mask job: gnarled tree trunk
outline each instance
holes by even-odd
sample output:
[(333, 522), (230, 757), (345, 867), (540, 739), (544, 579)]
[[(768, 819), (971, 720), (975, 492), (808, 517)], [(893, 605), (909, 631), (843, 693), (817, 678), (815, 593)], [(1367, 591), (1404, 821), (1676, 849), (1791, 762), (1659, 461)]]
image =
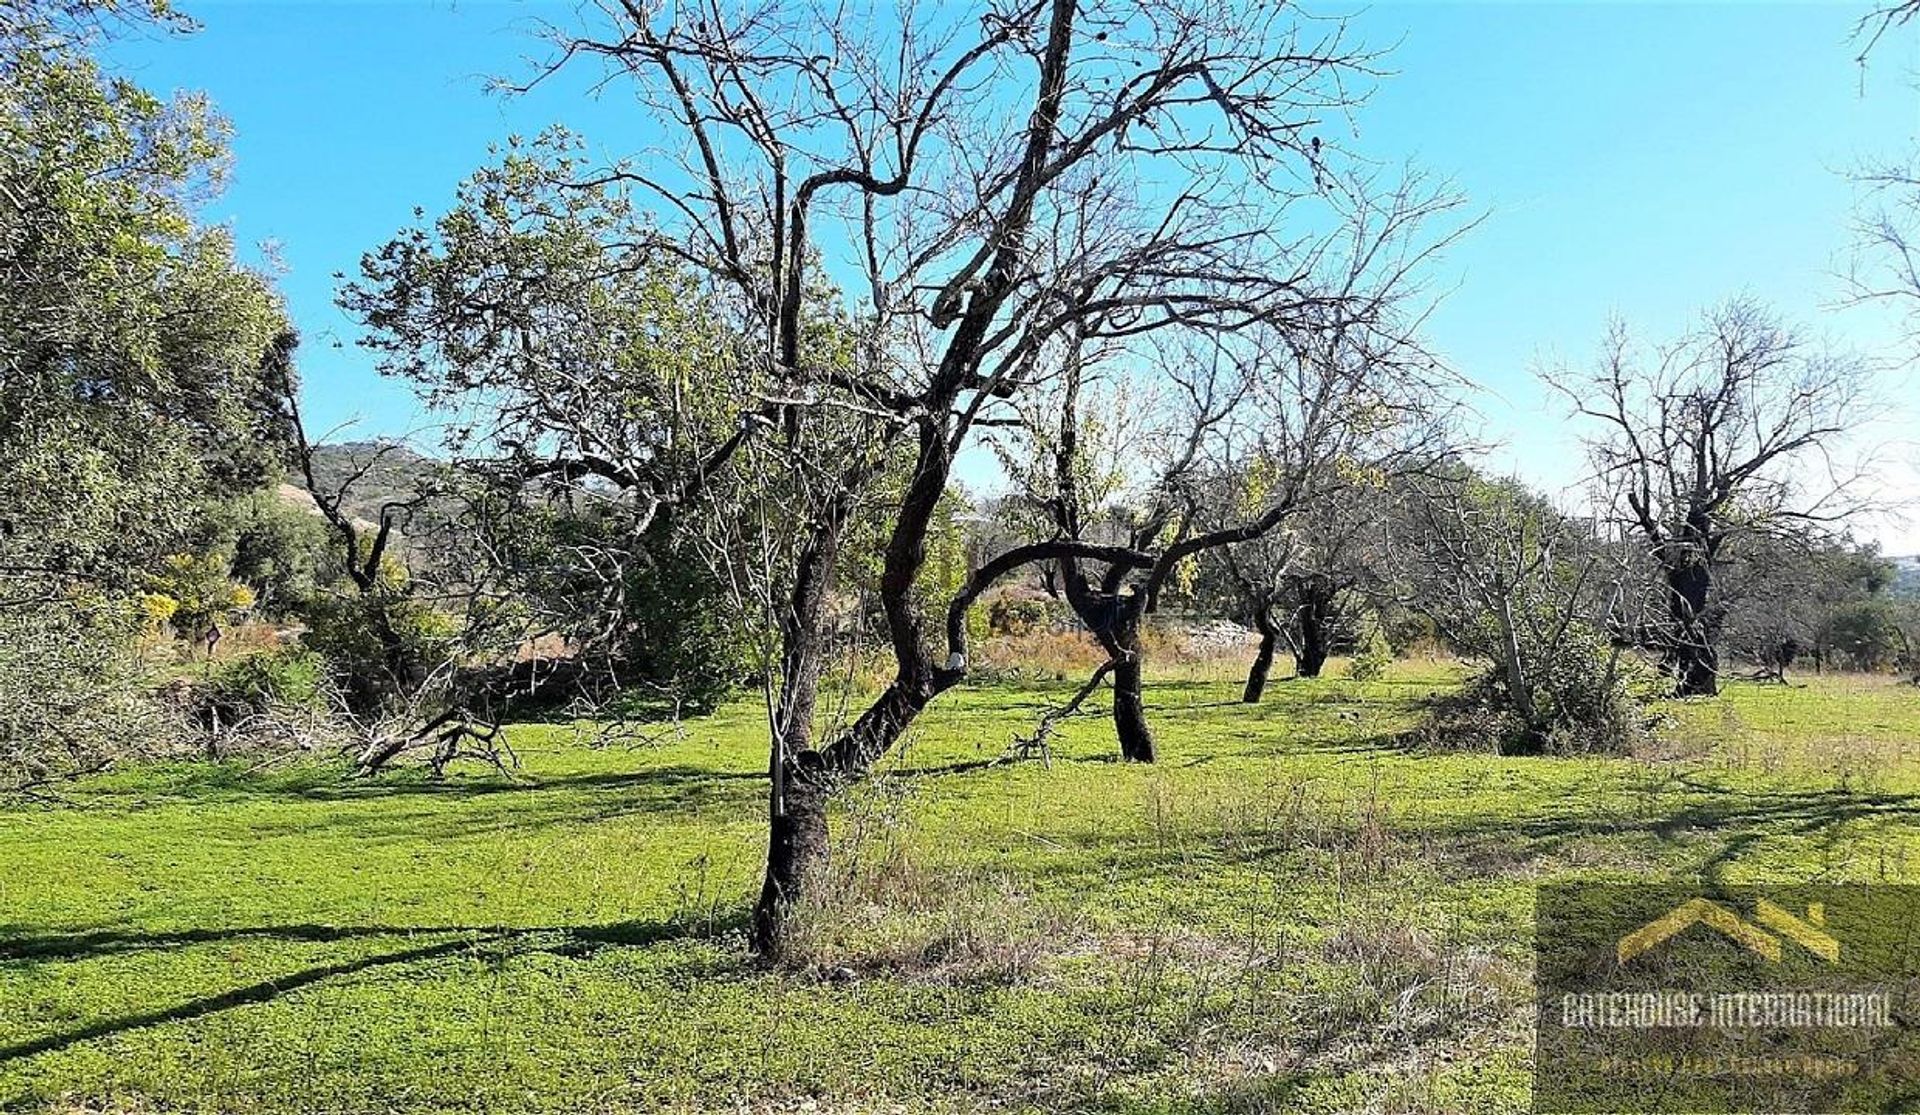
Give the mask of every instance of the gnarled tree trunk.
[(1278, 626), (1273, 619), (1270, 606), (1262, 606), (1254, 610), (1253, 619), (1261, 638), (1243, 690), (1242, 701), (1246, 703), (1258, 703), (1264, 694), (1280, 634)]
[(1123, 760), (1152, 763), (1155, 759), (1155, 745), (1145, 714), (1142, 680), (1142, 663), (1137, 622), (1128, 622), (1116, 629), (1112, 638), (1121, 652), (1113, 671), (1113, 718)]
[(1300, 637), (1296, 673), (1303, 678), (1318, 678), (1329, 655), (1330, 629), (1329, 603), (1316, 593), (1309, 595), (1299, 614)]
[(1680, 696), (1712, 696), (1718, 693), (1719, 660), (1715, 641), (1717, 633), (1710, 602), (1713, 586), (1712, 570), (1705, 562), (1693, 561), (1669, 567), (1665, 573), (1669, 594), (1669, 616), (1674, 629), (1672, 642), (1667, 655), (1667, 664), (1675, 679), (1676, 694)]
[(807, 891), (810, 883), (826, 869), (829, 857), (826, 785), (803, 777), (796, 764), (790, 764), (785, 774), (782, 807), (771, 816), (769, 848), (763, 885), (752, 913), (751, 944), (756, 953), (775, 958), (786, 938), (786, 921), (793, 906)]
[(763, 885), (752, 915), (752, 947), (768, 958), (778, 957), (788, 915), (827, 861), (828, 847), (827, 803), (831, 785), (824, 762), (812, 748), (813, 723), (823, 662), (823, 629), (827, 596), (844, 526), (855, 494), (844, 489), (824, 508), (811, 538), (798, 556), (781, 633), (780, 688), (769, 759), (769, 847)]

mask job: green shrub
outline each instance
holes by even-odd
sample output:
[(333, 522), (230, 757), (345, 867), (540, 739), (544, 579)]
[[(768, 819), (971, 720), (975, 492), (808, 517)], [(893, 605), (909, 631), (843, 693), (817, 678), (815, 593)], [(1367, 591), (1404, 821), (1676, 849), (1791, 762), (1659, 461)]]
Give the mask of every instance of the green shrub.
[(1520, 658), (1528, 689), (1527, 701), (1516, 699), (1505, 665), (1491, 664), (1458, 693), (1437, 702), (1419, 733), (1427, 743), (1453, 748), (1470, 749), (1490, 747), (1504, 754), (1626, 754), (1645, 736), (1649, 722), (1640, 695), (1654, 683), (1638, 660), (1626, 656), (1592, 629), (1574, 623), (1552, 641), (1523, 639)]
[(1394, 659), (1394, 649), (1377, 623), (1366, 622), (1349, 665), (1349, 676), (1355, 681), (1367, 681), (1374, 680), (1384, 675)]
[(157, 698), (142, 676), (134, 643), (142, 623), (138, 605), (123, 599), (68, 599), (42, 607), (0, 609), (0, 792), (28, 788), (104, 767), (117, 759), (165, 756), (186, 746), (178, 717)]
[(637, 685), (671, 701), (680, 711), (695, 714), (708, 712), (735, 692), (753, 672), (753, 645), (725, 596), (726, 590), (689, 539), (664, 530), (648, 535), (648, 559), (634, 564), (625, 597), (633, 603), (624, 616), (625, 632), (616, 649), (615, 673), (630, 685)]
[(267, 487), (210, 507), (202, 548), (227, 554), (232, 579), (251, 588), (256, 597), (255, 614), (276, 620), (295, 617), (320, 588), (324, 571), (339, 544), (324, 520), (282, 497), (274, 487)]
[(442, 611), (387, 591), (364, 594), (337, 591), (319, 594), (307, 607), (308, 630), (304, 644), (323, 658), (328, 672), (355, 712), (364, 715), (378, 713), (391, 699), (408, 694), (434, 663), (444, 661), (459, 627), (456, 618)]
[(318, 708), (325, 702), (325, 662), (319, 654), (305, 648), (290, 648), (251, 655), (220, 665), (208, 683), (209, 692), (231, 706), (266, 711), (276, 706)]
[(1843, 667), (1860, 672), (1880, 671), (1894, 667), (1902, 652), (1898, 602), (1880, 597), (1846, 604), (1836, 610), (1829, 627), (1830, 639)]
[(226, 552), (210, 551), (202, 553), (182, 552), (169, 555), (163, 561), (161, 571), (148, 577), (149, 593), (142, 599), (150, 616), (164, 613), (166, 620), (180, 636), (191, 641), (200, 641), (219, 624), (235, 621), (253, 607), (256, 596), (251, 588), (232, 579), (228, 573), (230, 557)]

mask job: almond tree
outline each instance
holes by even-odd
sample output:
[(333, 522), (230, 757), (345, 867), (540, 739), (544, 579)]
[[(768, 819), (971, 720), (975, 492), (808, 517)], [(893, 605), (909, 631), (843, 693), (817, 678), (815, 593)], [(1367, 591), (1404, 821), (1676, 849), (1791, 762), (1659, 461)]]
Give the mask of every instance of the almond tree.
[[(752, 936), (759, 950), (777, 952), (787, 911), (827, 856), (827, 800), (887, 752), (928, 702), (966, 677), (965, 611), (993, 581), (1041, 561), (1120, 564), (1156, 584), (1207, 540), (1166, 532), (1155, 553), (1066, 535), (1030, 540), (988, 561), (947, 608), (944, 648), (916, 600), (935, 514), (958, 459), (990, 427), (1019, 422), (1021, 404), (1059, 378), (1066, 349), (1165, 336), (1224, 337), (1254, 326), (1275, 337), (1365, 327), (1393, 304), (1380, 290), (1408, 261), (1402, 235), (1351, 236), (1374, 202), (1355, 187), (1336, 129), (1371, 73), (1372, 56), (1348, 43), (1343, 24), (1204, 0), (1002, 0), (974, 12), (933, 4), (874, 10), (711, 1), (680, 6), (601, 0), (582, 27), (554, 30), (559, 53), (532, 81), (583, 64), (632, 89), (659, 140), (643, 155), (590, 169), (569, 158), (514, 169), (540, 179), (530, 221), (579, 205), (581, 289), (609, 290), (613, 276), (675, 260), (728, 319), (727, 360), (651, 379), (617, 423), (624, 462), (589, 443), (590, 414), (550, 423), (559, 395), (596, 410), (598, 371), (619, 367), (619, 335), (581, 333), (607, 349), (561, 360), (551, 321), (473, 292), (461, 279), (408, 286), (370, 272), (372, 290), (405, 290), (463, 337), (462, 358), (500, 369), (523, 344), (552, 366), (544, 388), (511, 396), (533, 402), (548, 476), (648, 508), (727, 499), (726, 522), (754, 525), (754, 543), (729, 548), (760, 563), (750, 595), (769, 602), (770, 851)], [(891, 681), (844, 730), (816, 735), (829, 602), (849, 521), (875, 515), (885, 538), (875, 592), (894, 664)], [(486, 256), (525, 275), (569, 265), (567, 256)], [(1279, 520), (1263, 509), (1207, 535), (1250, 538)], [(700, 420), (695, 404), (731, 409), (731, 421)], [(607, 309), (598, 295), (574, 313), (585, 324)]]
[(1648, 632), (1682, 696), (1713, 695), (1719, 686), (1719, 643), (1726, 611), (1719, 584), (1724, 564), (1742, 537), (1834, 522), (1858, 509), (1859, 470), (1838, 465), (1834, 456), (1845, 433), (1869, 416), (1866, 369), (1860, 362), (1814, 349), (1751, 302), (1735, 302), (1706, 315), (1699, 329), (1670, 345), (1644, 352), (1632, 344), (1623, 325), (1611, 330), (1597, 370), (1583, 377), (1562, 371), (1550, 379), (1597, 428), (1587, 443), (1614, 519), (1640, 541), (1653, 570), (1665, 619)]
[(1293, 656), (1297, 677), (1318, 677), (1337, 641), (1352, 634), (1353, 621), (1382, 556), (1387, 517), (1383, 487), (1387, 478), (1376, 473), (1355, 479), (1304, 509), (1286, 528), (1254, 541), (1221, 550), (1211, 569), (1237, 613), (1261, 636), (1243, 691), (1243, 702), (1256, 704), (1263, 696), (1274, 657), (1283, 643)]
[[(1403, 460), (1424, 458), (1442, 427), (1441, 375), (1396, 314), (1410, 266), (1424, 251), (1395, 256), (1383, 275), (1370, 269), (1385, 258), (1374, 251), (1407, 249), (1406, 233), (1448, 201), (1406, 191), (1349, 230), (1355, 238), (1346, 260), (1369, 260), (1366, 311), (1358, 314), (1363, 288), (1356, 281), (1335, 318), (1317, 320), (1309, 313), (1284, 326), (1256, 325), (1222, 336), (1160, 338), (1145, 352), (1117, 343), (1070, 346), (1057, 385), (1029, 393), (1024, 433), (1030, 464), (1003, 453), (1029, 507), (1040, 543), (1066, 540), (1110, 546), (1112, 554), (1065, 553), (1052, 559), (1049, 581), (1108, 655), (1095, 679), (1112, 678), (1114, 725), (1124, 759), (1152, 762), (1156, 752), (1145, 714), (1141, 625), (1199, 560), (1241, 548), (1287, 550), (1290, 540), (1271, 536), (1300, 517), (1328, 513)], [(1152, 385), (1126, 389), (1140, 366), (1153, 368)], [(1107, 423), (1090, 423), (1089, 406), (1115, 413)], [(1120, 396), (1101, 399), (1102, 376)]]

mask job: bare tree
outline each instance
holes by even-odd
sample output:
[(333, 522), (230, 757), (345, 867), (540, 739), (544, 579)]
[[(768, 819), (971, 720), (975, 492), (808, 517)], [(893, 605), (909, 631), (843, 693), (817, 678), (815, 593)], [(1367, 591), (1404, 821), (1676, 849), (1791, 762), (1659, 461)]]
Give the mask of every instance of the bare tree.
[(1597, 370), (1584, 376), (1561, 370), (1548, 378), (1597, 429), (1587, 442), (1613, 517), (1643, 543), (1661, 594), (1665, 619), (1649, 632), (1682, 696), (1717, 693), (1720, 636), (1726, 613), (1718, 582), (1729, 551), (1743, 536), (1834, 522), (1858, 510), (1862, 471), (1839, 462), (1840, 440), (1870, 414), (1866, 369), (1859, 361), (1811, 348), (1750, 302), (1734, 302), (1705, 316), (1700, 329), (1672, 344), (1643, 353), (1617, 324), (1608, 335)]
[(1223, 610), (1250, 625), (1260, 637), (1241, 696), (1244, 703), (1258, 703), (1264, 695), (1272, 666), (1283, 640), (1294, 654), (1297, 675), (1305, 669), (1291, 629), (1291, 610), (1286, 607), (1290, 578), (1297, 576), (1296, 565), (1304, 556), (1303, 540), (1292, 531), (1282, 529), (1239, 545), (1221, 548), (1213, 555), (1207, 569), (1221, 582)]
[(358, 729), (350, 754), (357, 774), (373, 775), (406, 752), (425, 748), (436, 774), (457, 758), (477, 758), (503, 768), (504, 742), (496, 718), (480, 708), (460, 684), (467, 654), (479, 651), (486, 625), (476, 618), (462, 639), (448, 638), (432, 649), (408, 627), (428, 605), (427, 594), (394, 551), (418, 510), (436, 496), (431, 484), (381, 500), (373, 523), (358, 518), (349, 507), (364, 481), (405, 448), (400, 442), (383, 442), (348, 456), (344, 474), (323, 478), (319, 446), (306, 429), (291, 369), (297, 338), (289, 331), (278, 339), (270, 356), (290, 438), (290, 452), (297, 477), (334, 539), (333, 558), (351, 591), (347, 597), (313, 603), (309, 620), (333, 631), (333, 642), (354, 643), (352, 635), (364, 631), (373, 639), (372, 653), (334, 651), (333, 671), (342, 683), (338, 712)]
[(1261, 637), (1243, 691), (1243, 701), (1254, 704), (1262, 698), (1275, 654), (1283, 644), (1294, 659), (1296, 677), (1318, 677), (1334, 648), (1355, 634), (1353, 627), (1383, 559), (1391, 477), (1376, 469), (1349, 473), (1344, 481), (1322, 486), (1338, 492), (1306, 506), (1282, 531), (1221, 551), (1212, 566), (1231, 599), (1228, 606), (1246, 619)]
[(1873, 51), (1888, 32), (1904, 27), (1920, 14), (1920, 0), (1894, 0), (1894, 2), (1879, 4), (1856, 21), (1853, 30), (1853, 40), (1861, 46), (1856, 61), (1864, 67)]
[[(776, 535), (735, 549), (771, 563), (758, 574), (776, 649), (769, 687), (771, 846), (752, 936), (759, 950), (778, 951), (786, 912), (827, 856), (827, 798), (885, 754), (926, 704), (966, 675), (965, 611), (994, 580), (1037, 562), (1093, 561), (1140, 571), (1149, 600), (1175, 563), (1213, 542), (1168, 532), (1157, 555), (1063, 535), (1024, 544), (990, 559), (947, 609), (946, 648), (938, 653), (917, 600), (931, 525), (958, 456), (987, 428), (1019, 419), (1019, 402), (1058, 377), (1063, 340), (1096, 345), (1159, 334), (1226, 335), (1252, 325), (1295, 337), (1376, 318), (1389, 303), (1379, 289), (1411, 265), (1403, 234), (1365, 236), (1354, 259), (1350, 229), (1374, 210), (1330, 132), (1371, 73), (1372, 56), (1348, 43), (1343, 23), (1205, 0), (1012, 0), (975, 13), (934, 5), (877, 11), (711, 1), (676, 7), (604, 0), (581, 29), (554, 30), (560, 54), (529, 85), (580, 61), (601, 63), (609, 80), (628, 80), (666, 139), (643, 157), (591, 170), (566, 161), (505, 172), (539, 180), (539, 193), (595, 210), (581, 228), (595, 274), (584, 289), (670, 256), (705, 281), (707, 294), (728, 307), (738, 375), (699, 379), (699, 398), (727, 400), (738, 418), (697, 439), (672, 440), (685, 412), (657, 405), (622, 498), (686, 505), (746, 481), (754, 516)], [(886, 536), (876, 594), (894, 664), (894, 677), (867, 709), (824, 742), (816, 733), (828, 606), (850, 518), (877, 514)], [(462, 356), (499, 368), (513, 345), (550, 331), (503, 299), (458, 299), (475, 312), (435, 318), (461, 327)], [(622, 473), (596, 463), (575, 422), (543, 440), (554, 477)], [(371, 258), (373, 285), (392, 294), (406, 286)], [(1221, 531), (1249, 537), (1273, 523), (1260, 515)], [(652, 444), (685, 445), (686, 452), (660, 456)]]
[[(1112, 546), (1112, 556), (1070, 554), (1054, 559), (1053, 585), (1108, 654), (1102, 672), (1112, 680), (1115, 728), (1124, 758), (1150, 762), (1155, 755), (1142, 692), (1141, 624), (1191, 562), (1238, 547), (1272, 545), (1267, 537), (1298, 516), (1326, 510), (1430, 444), (1439, 426), (1439, 372), (1383, 300), (1364, 318), (1317, 323), (1296, 331), (1249, 327), (1229, 337), (1208, 336), (1197, 350), (1161, 344), (1143, 358), (1157, 370), (1160, 393), (1121, 390), (1112, 419), (1090, 423), (1086, 406), (1102, 362), (1124, 378), (1129, 352), (1069, 350), (1057, 389), (1033, 394), (1026, 434), (1035, 464), (1024, 469), (1011, 462), (1044, 537)], [(1373, 292), (1385, 300), (1402, 293), (1390, 282)], [(1107, 428), (1104, 447), (1091, 434)], [(1409, 215), (1429, 203), (1410, 202)]]
[(1853, 178), (1865, 194), (1854, 219), (1854, 243), (1846, 280), (1850, 300), (1858, 304), (1879, 304), (1890, 308), (1905, 320), (1910, 338), (1920, 337), (1920, 153), (1901, 158), (1888, 158), (1868, 163), (1854, 172)]

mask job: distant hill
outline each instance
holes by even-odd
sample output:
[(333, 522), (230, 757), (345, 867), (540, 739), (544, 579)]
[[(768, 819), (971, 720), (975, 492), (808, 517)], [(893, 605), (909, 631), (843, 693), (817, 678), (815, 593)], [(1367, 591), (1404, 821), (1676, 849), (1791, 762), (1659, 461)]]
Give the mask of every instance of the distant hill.
[[(315, 479), (322, 492), (333, 493), (348, 485), (343, 507), (349, 516), (367, 522), (377, 522), (381, 506), (391, 500), (412, 498), (419, 490), (421, 484), (439, 467), (439, 463), (400, 443), (388, 441), (365, 441), (317, 447), (314, 452)], [(300, 477), (288, 478), (298, 485)]]
[(1896, 577), (1894, 591), (1897, 595), (1920, 597), (1920, 554), (1888, 558), (1896, 567)]

